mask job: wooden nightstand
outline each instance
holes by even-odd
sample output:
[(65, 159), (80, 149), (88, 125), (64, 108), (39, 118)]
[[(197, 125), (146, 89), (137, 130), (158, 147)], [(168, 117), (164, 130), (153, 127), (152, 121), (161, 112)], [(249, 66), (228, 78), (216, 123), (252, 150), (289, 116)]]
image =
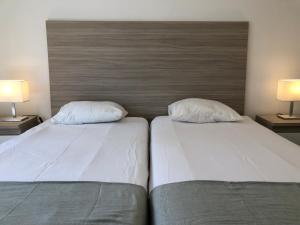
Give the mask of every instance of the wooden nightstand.
[(0, 143), (10, 138), (23, 133), (24, 132), (37, 125), (40, 123), (39, 117), (37, 116), (28, 116), (28, 118), (20, 122), (0, 122)]
[(276, 116), (278, 115), (257, 115), (256, 117), (256, 121), (262, 125), (278, 133), (299, 133), (300, 131), (300, 120), (285, 120), (278, 117)]

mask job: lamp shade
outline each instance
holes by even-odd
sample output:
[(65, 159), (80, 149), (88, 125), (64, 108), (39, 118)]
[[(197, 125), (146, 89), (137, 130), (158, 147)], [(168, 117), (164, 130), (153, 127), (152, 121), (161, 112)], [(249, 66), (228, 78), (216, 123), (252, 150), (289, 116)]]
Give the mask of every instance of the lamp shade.
[(284, 80), (280, 80), (278, 81), (278, 85), (277, 98), (282, 101), (300, 101), (300, 79), (288, 79)]
[(23, 80), (0, 80), (0, 102), (9, 102), (13, 103), (20, 102), (24, 102), (29, 100), (29, 91), (28, 82)]

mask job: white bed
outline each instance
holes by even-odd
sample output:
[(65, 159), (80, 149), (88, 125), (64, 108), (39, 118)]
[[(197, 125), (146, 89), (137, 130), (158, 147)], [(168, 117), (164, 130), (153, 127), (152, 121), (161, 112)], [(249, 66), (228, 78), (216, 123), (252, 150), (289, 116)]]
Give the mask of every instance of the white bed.
[(255, 181), (278, 182), (300, 182), (300, 147), (283, 138), (258, 124), (248, 117), (244, 117), (243, 122), (227, 123), (219, 123), (197, 124), (172, 121), (166, 116), (156, 118), (152, 121), (151, 128), (151, 168), (150, 189), (165, 184), (195, 180), (232, 181)]
[(94, 181), (124, 183), (136, 184), (147, 188), (148, 172), (148, 123), (144, 118), (124, 118), (121, 122), (109, 123), (78, 125), (64, 125), (52, 124), (49, 120), (10, 141), (3, 143), (0, 147), (0, 181), (90, 181)]

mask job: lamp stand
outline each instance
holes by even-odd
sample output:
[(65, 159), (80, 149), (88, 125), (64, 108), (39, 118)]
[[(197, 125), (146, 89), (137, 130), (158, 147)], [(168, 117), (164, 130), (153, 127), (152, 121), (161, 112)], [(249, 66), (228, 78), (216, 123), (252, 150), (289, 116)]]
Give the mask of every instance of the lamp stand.
[(16, 118), (16, 108), (15, 103), (12, 103), (11, 106), (12, 117), (15, 118)]
[(292, 100), (290, 103), (289, 113), (288, 115), (286, 114), (279, 114), (277, 115), (279, 118), (287, 120), (300, 119), (300, 115), (294, 115), (293, 113), (294, 107), (294, 103)]
[(24, 120), (28, 118), (27, 116), (16, 116), (16, 108), (15, 103), (12, 103), (11, 107), (12, 117), (4, 117), (0, 118), (0, 122), (19, 122)]

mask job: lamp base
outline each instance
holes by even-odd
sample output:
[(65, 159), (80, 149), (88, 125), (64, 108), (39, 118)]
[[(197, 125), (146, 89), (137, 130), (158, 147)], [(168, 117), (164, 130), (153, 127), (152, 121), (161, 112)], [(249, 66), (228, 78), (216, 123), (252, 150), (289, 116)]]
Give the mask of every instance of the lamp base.
[(16, 117), (4, 117), (0, 118), (0, 122), (20, 122), (28, 118), (27, 116), (18, 116)]
[(281, 114), (277, 114), (278, 117), (285, 120), (299, 120), (300, 119), (300, 115), (295, 115)]

